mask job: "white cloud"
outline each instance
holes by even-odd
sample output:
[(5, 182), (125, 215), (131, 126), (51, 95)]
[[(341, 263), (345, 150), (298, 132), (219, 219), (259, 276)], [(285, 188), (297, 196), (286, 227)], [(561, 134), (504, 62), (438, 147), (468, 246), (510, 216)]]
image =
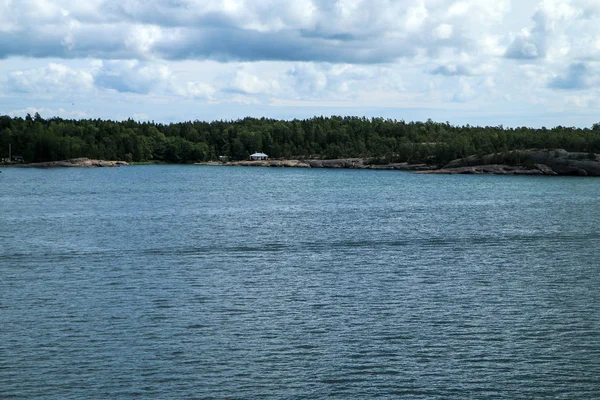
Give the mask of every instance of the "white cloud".
[(450, 18), (455, 17), (461, 17), (468, 13), (470, 6), (466, 1), (457, 1), (450, 5), (450, 6), (447, 12), (447, 16)]
[(244, 95), (265, 96), (273, 96), (279, 89), (279, 84), (276, 79), (272, 79), (266, 74), (258, 74), (253, 72), (251, 67), (247, 65), (241, 65), (235, 72), (232, 77), (224, 88), (224, 90)]
[(453, 95), (452, 100), (459, 102), (463, 102), (471, 100), (476, 97), (477, 93), (471, 84), (467, 79), (461, 78), (458, 89), (456, 91)]
[(132, 50), (134, 54), (136, 54), (143, 58), (152, 53), (152, 48), (154, 44), (164, 38), (163, 30), (159, 26), (153, 25), (146, 25), (136, 24), (130, 27), (128, 35), (124, 38), (124, 46), (128, 49)]
[(89, 92), (93, 89), (93, 78), (91, 74), (85, 71), (72, 69), (65, 65), (51, 62), (48, 66), (41, 68), (25, 70), (17, 70), (9, 73), (6, 85), (9, 90), (13, 92), (42, 96), (57, 96), (67, 94), (81, 94)]
[(135, 120), (140, 121), (145, 121), (149, 120), (149, 116), (147, 114), (143, 113), (134, 113), (133, 116)]
[[(0, 106), (0, 113), (25, 108), (42, 100), (57, 99), (73, 94), (98, 102), (110, 102), (154, 118), (155, 111), (171, 117), (182, 103), (237, 109), (235, 104), (337, 104), (364, 110), (366, 105), (392, 107), (449, 108), (489, 107), (523, 110), (528, 106), (593, 108), (600, 103), (600, 81), (595, 72), (600, 61), (600, 2), (596, 0), (355, 0), (225, 0), (25, 0), (0, 0), (0, 85), (2, 102), (31, 100), (29, 104)], [(151, 108), (133, 108), (131, 98)]]
[(94, 81), (97, 86), (102, 88), (115, 90), (119, 92), (125, 92), (143, 94), (147, 94), (154, 90), (164, 90), (171, 85), (172, 74), (170, 68), (166, 65), (162, 63), (155, 64), (133, 60), (131, 61), (116, 61), (100, 62), (99, 67), (94, 73)]
[(289, 99), (340, 99), (350, 100), (366, 94), (364, 93), (385, 90), (397, 91), (400, 87), (400, 79), (394, 77), (389, 67), (375, 66), (359, 66), (348, 64), (331, 64), (297, 63), (290, 68), (280, 79), (288, 85), (282, 94)]
[(295, 64), (288, 72), (289, 77), (292, 78), (292, 85), (296, 93), (302, 97), (321, 96), (323, 91), (327, 88), (328, 82), (328, 78), (326, 73), (315, 65), (311, 63)]
[(215, 88), (209, 84), (202, 82), (186, 82), (185, 85), (178, 89), (177, 93), (185, 97), (195, 99), (212, 100), (216, 92)]
[(564, 97), (565, 106), (569, 108), (573, 107), (577, 109), (598, 109), (600, 104), (599, 100), (597, 97), (590, 95), (570, 95)]
[(436, 39), (440, 39), (442, 40), (451, 38), (453, 33), (454, 29), (453, 25), (447, 24), (439, 24), (433, 31), (433, 37)]
[(536, 10), (532, 17), (530, 26), (523, 27), (521, 31), (516, 35), (506, 51), (506, 57), (525, 60), (546, 59), (551, 63), (562, 63), (572, 61), (576, 59), (591, 59), (600, 60), (600, 51), (595, 44), (599, 37), (597, 27), (600, 22), (600, 3), (596, 1), (582, 0), (542, 0), (537, 3)]
[[(415, 55), (429, 48), (426, 37), (446, 41), (432, 45), (457, 48), (466, 45), (475, 45), (481, 37), (479, 26), (493, 24), (500, 30), (501, 17), (507, 12), (506, 0), (487, 1), (409, 0), (402, 2), (391, 0), (352, 0), (291, 2), (282, 0), (246, 1), (154, 0), (102, 1), (96, 0), (82, 4), (67, 0), (55, 1), (9, 2), (5, 2), (3, 15), (10, 15), (3, 27), (15, 25), (19, 29), (10, 35), (8, 42), (0, 46), (0, 57), (26, 53), (35, 57), (54, 56), (64, 58), (92, 57), (118, 59), (159, 59), (280, 60), (378, 63)], [(453, 41), (447, 40), (456, 34), (457, 26), (461, 27), (460, 38)]]
[(429, 13), (425, 6), (421, 1), (421, 3), (409, 8), (406, 13), (405, 22), (406, 27), (409, 32), (418, 30), (422, 27), (425, 22), (426, 18), (428, 17)]

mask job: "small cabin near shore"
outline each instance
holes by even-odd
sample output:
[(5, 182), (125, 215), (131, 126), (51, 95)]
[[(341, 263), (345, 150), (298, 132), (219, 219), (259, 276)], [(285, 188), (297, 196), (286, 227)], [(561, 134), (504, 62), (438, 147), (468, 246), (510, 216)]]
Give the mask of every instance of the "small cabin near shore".
[(255, 153), (251, 155), (250, 156), (250, 160), (254, 161), (261, 160), (268, 160), (269, 156), (267, 154), (263, 153)]

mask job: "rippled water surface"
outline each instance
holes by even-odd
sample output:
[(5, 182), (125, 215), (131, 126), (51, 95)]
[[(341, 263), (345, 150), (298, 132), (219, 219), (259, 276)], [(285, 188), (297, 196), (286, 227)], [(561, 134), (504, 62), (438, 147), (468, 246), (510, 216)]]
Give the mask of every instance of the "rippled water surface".
[(114, 169), (2, 169), (0, 176), (0, 398), (27, 399), (168, 399), (244, 399), (489, 398), (600, 398), (600, 179), (476, 176), (432, 176), (383, 171), (267, 169), (184, 166), (137, 166)]

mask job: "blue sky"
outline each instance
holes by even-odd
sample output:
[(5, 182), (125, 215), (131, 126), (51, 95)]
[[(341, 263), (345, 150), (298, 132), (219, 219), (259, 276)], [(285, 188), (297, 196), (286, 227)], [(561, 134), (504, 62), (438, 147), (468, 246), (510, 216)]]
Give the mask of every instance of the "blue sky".
[(247, 116), (293, 119), (324, 115), (378, 116), (410, 121), (431, 119), (456, 124), (522, 126), (589, 126), (600, 121), (600, 0), (305, 0), (301, 1), (265, 0), (0, 0), (0, 114), (21, 115), (38, 112), (44, 117), (154, 120), (158, 122), (193, 120), (237, 119)]

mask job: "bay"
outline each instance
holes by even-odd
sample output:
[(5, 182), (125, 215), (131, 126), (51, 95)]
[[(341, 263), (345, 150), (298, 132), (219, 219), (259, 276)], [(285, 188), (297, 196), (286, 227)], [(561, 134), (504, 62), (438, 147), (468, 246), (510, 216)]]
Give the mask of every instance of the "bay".
[(569, 177), (445, 176), (388, 171), (179, 166), (135, 166), (112, 169), (3, 169), (0, 178), (0, 398), (28, 399), (149, 398), (163, 399), (362, 398), (596, 398), (600, 392), (600, 284), (599, 261), (600, 186), (596, 179)]

